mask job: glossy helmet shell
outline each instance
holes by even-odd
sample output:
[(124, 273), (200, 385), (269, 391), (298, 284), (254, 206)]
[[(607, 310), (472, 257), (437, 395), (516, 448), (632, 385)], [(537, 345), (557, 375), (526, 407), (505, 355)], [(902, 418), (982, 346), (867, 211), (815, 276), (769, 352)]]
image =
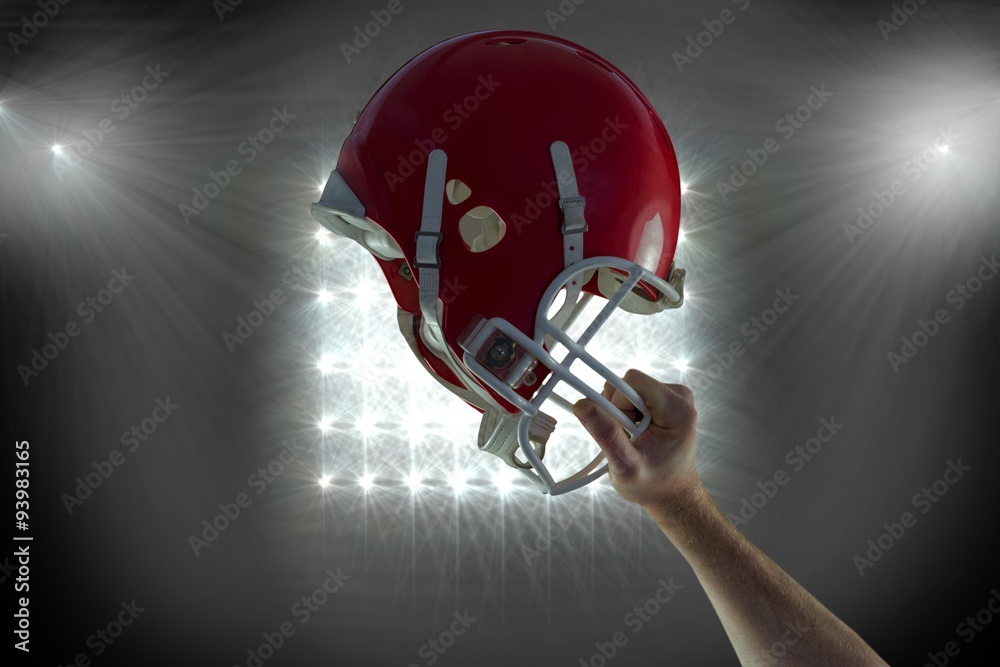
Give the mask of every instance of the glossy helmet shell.
[[(447, 153), (446, 181), (459, 178), (472, 192), (460, 205), (445, 199), (439, 251), (443, 333), (447, 343), (460, 360), (459, 336), (477, 316), (504, 318), (529, 336), (534, 336), (536, 311), (544, 291), (564, 267), (562, 222), (550, 145), (563, 140), (571, 150), (580, 194), (587, 199), (583, 257), (612, 256), (635, 262), (666, 279), (677, 244), (681, 203), (679, 174), (675, 154), (663, 123), (649, 101), (625, 75), (601, 57), (574, 43), (548, 35), (519, 31), (492, 31), (463, 35), (435, 45), (412, 59), (383, 84), (361, 113), (339, 156), (337, 170), (365, 207), (366, 216), (391, 236), (404, 257), (378, 259), (400, 308), (420, 318), (417, 281), (420, 273), (414, 266), (415, 234), (420, 230), (427, 155), (438, 147)], [(474, 253), (459, 231), (460, 219), (479, 205), (492, 208), (505, 223), (505, 234), (494, 247)], [(419, 351), (432, 370), (448, 384), (462, 386), (452, 371), (420, 341)], [(529, 399), (537, 384), (517, 390)], [(584, 290), (598, 295), (596, 277)], [(498, 403), (514, 411), (510, 404), (491, 391)]]

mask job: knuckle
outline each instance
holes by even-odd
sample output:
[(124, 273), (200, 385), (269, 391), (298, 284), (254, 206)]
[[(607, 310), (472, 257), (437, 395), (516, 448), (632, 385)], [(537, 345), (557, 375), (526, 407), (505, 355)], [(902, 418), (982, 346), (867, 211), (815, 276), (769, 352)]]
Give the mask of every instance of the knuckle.
[(616, 466), (612, 473), (614, 482), (618, 484), (631, 484), (635, 483), (637, 476), (636, 470), (633, 468), (620, 461), (615, 461)]
[(626, 382), (631, 385), (635, 381), (641, 382), (649, 377), (643, 372), (633, 368), (629, 368), (626, 372), (623, 377)]
[(680, 384), (667, 384), (666, 387), (683, 398), (687, 402), (691, 403), (693, 406), (694, 400), (694, 392), (690, 387)]
[(617, 424), (602, 424), (596, 431), (594, 438), (599, 443), (603, 445), (610, 446), (614, 446), (616, 436)]
[(692, 403), (687, 403), (687, 401), (681, 411), (682, 423), (686, 425), (692, 425), (696, 423), (698, 414), (696, 409)]

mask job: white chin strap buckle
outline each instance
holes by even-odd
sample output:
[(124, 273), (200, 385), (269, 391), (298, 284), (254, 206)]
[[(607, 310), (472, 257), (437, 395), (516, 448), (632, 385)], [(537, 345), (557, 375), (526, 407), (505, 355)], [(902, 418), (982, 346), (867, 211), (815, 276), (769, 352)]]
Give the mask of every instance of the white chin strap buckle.
[[(482, 382), (520, 410), (520, 415), (512, 415), (510, 419), (517, 419), (517, 440), (520, 451), (530, 470), (517, 466), (544, 491), (556, 495), (577, 489), (595, 480), (607, 472), (607, 465), (598, 468), (603, 461), (603, 454), (599, 454), (579, 471), (558, 482), (554, 479), (533, 442), (532, 422), (541, 412), (543, 404), (550, 400), (563, 409), (572, 411), (572, 404), (554, 392), (557, 385), (564, 382), (613, 416), (633, 440), (641, 435), (652, 421), (649, 412), (639, 395), (620, 378), (587, 351), (586, 346), (640, 281), (660, 291), (663, 298), (679, 304), (681, 295), (672, 285), (637, 264), (615, 257), (594, 257), (577, 262), (566, 269), (553, 281), (542, 298), (537, 311), (535, 335), (532, 339), (503, 318), (478, 319), (458, 342), (463, 350), (463, 364)], [(565, 333), (590, 297), (586, 294), (573, 306), (571, 315), (567, 318), (562, 310), (551, 318), (547, 315), (559, 291), (584, 283), (583, 274), (603, 267), (617, 269), (627, 275), (600, 312), (576, 340)], [(598, 374), (631, 402), (641, 416), (640, 421), (634, 421), (602, 395), (571, 372), (570, 367), (575, 362), (582, 363)], [(514, 391), (531, 378), (539, 364), (552, 373), (529, 401)], [(553, 341), (565, 347), (568, 352), (562, 360), (555, 359), (547, 350)]]

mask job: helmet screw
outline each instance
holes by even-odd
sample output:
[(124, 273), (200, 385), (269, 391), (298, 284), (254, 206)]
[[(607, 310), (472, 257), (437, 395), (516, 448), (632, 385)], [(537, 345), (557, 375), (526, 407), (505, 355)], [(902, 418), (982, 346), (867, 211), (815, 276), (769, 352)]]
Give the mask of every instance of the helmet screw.
[(496, 339), (488, 351), (486, 357), (490, 366), (498, 368), (507, 365), (513, 357), (513, 345), (511, 341), (506, 338), (501, 337)]

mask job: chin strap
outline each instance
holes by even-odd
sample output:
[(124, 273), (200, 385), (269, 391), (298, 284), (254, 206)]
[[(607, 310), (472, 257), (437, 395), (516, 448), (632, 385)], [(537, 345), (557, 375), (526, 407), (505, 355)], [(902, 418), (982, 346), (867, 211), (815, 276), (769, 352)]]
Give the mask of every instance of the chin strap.
[(420, 230), (416, 234), (416, 249), (414, 259), (414, 267), (418, 273), (417, 277), (419, 288), (419, 303), (421, 311), (421, 334), (432, 338), (431, 346), (437, 349), (444, 346), (444, 337), (441, 328), (441, 306), (439, 300), (439, 275), (440, 265), (439, 248), (442, 236), (441, 225), (447, 163), (447, 156), (442, 150), (438, 149), (431, 152), (428, 157), (423, 202), (423, 210)]
[[(562, 233), (563, 237), (564, 269), (583, 259), (583, 234), (589, 230), (584, 214), (586, 202), (584, 197), (580, 196), (571, 154), (566, 142), (556, 141), (550, 145), (550, 153), (554, 168), (560, 197), (559, 206), (563, 218)], [(580, 281), (573, 281), (566, 289), (566, 304), (574, 304), (578, 301), (582, 288)]]
[[(416, 335), (420, 336), (427, 348), (449, 367), (465, 387), (465, 392), (456, 387), (452, 390), (466, 401), (482, 409), (495, 403), (488, 391), (481, 387), (465, 370), (451, 352), (445, 340), (442, 328), (442, 305), (439, 298), (440, 282), (440, 262), (439, 249), (442, 237), (441, 229), (447, 165), (447, 154), (438, 148), (429, 154), (425, 179), (420, 230), (416, 234), (416, 248), (413, 265), (417, 272), (420, 313), (419, 332), (413, 332), (412, 319), (409, 324), (410, 332), (404, 334), (418, 358), (422, 358), (416, 344)], [(401, 331), (406, 326), (400, 315)]]
[[(445, 381), (434, 371), (423, 357), (418, 346), (414, 315), (404, 310), (397, 309), (397, 322), (400, 331), (414, 355), (429, 374), (433, 377), (444, 387), (471, 405), (479, 407), (483, 412), (478, 435), (478, 446), (480, 450), (496, 456), (512, 467), (528, 471), (532, 466), (517, 459), (516, 453), (520, 448), (517, 434), (519, 418), (508, 414), (487, 403), (482, 397), (474, 392)], [(544, 413), (540, 413), (532, 418), (529, 430), (536, 454), (540, 459), (544, 457), (547, 440), (555, 428), (556, 419)], [(528, 476), (535, 482), (536, 478)]]
[(397, 323), (400, 331), (414, 355), (429, 374), (443, 386), (468, 403), (484, 409), (483, 399), (474, 392), (462, 388), (445, 381), (435, 372), (423, 357), (418, 346), (414, 315), (397, 307)]
[[(414, 267), (418, 272), (419, 302), (421, 314), (419, 335), (427, 347), (447, 365), (464, 385), (465, 389), (446, 383), (433, 373), (420, 353), (413, 324), (413, 316), (405, 311), (398, 311), (399, 328), (412, 350), (428, 371), (445, 386), (465, 401), (484, 410), (479, 433), (479, 448), (497, 456), (513, 467), (520, 469), (530, 469), (529, 465), (518, 460), (515, 455), (519, 448), (517, 429), (519, 416), (512, 416), (501, 410), (488, 391), (481, 387), (453, 357), (445, 340), (441, 326), (440, 279), (440, 262), (439, 249), (442, 237), (441, 231), (447, 164), (447, 154), (439, 149), (429, 153), (424, 191), (421, 227), (416, 236)], [(545, 444), (555, 425), (555, 420), (550, 416), (540, 413), (532, 418), (529, 430), (535, 451), (540, 459), (544, 454)]]
[(564, 239), (564, 269), (583, 258), (583, 234), (589, 230), (584, 213), (586, 200), (580, 195), (570, 152), (566, 142), (557, 141), (550, 145), (550, 153), (555, 171), (560, 196), (559, 205), (563, 218), (562, 232)]
[[(509, 466), (523, 470), (531, 470), (530, 464), (520, 461), (515, 454), (519, 449), (518, 432), (519, 416), (513, 416), (488, 406), (484, 411), (478, 437), (480, 450), (493, 454), (504, 460)], [(546, 444), (556, 425), (556, 420), (547, 414), (539, 412), (531, 420), (529, 427), (530, 440), (539, 459), (544, 457)]]

